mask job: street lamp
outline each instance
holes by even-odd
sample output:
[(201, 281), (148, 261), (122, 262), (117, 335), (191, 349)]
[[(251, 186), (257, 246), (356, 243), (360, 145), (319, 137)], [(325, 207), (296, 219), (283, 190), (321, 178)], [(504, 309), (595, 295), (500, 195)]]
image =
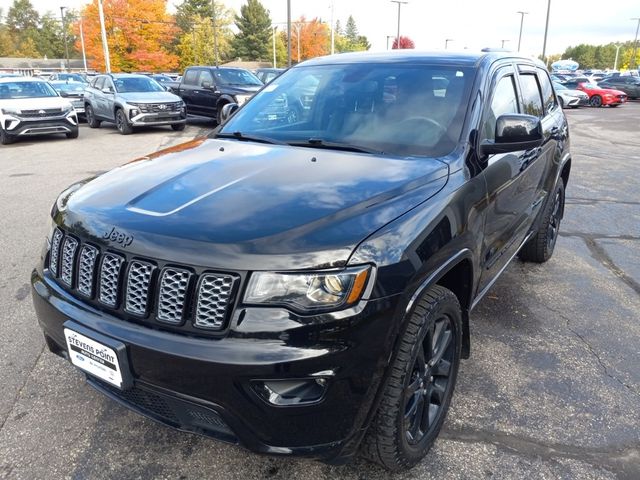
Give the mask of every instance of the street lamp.
[(635, 65), (636, 54), (637, 50), (637, 45), (638, 35), (640, 28), (640, 18), (638, 17), (633, 17), (635, 18), (631, 18), (631, 20), (636, 20), (638, 21), (636, 30), (635, 34), (634, 45), (632, 53), (632, 55), (629, 67), (631, 70), (631, 67)]
[(111, 73), (109, 53), (108, 45), (107, 41), (105, 24), (103, 6), (103, 0), (98, 0), (99, 16), (100, 23), (101, 29), (101, 37), (103, 49), (105, 64), (105, 73)]
[(550, 8), (551, 0), (548, 0), (545, 28), (544, 33), (543, 48), (542, 55), (542, 59), (546, 64), (546, 50), (548, 31), (550, 12)]
[(509, 42), (511, 40), (507, 39), (502, 39), (501, 42), (501, 48), (505, 49), (504, 48), (505, 42)]
[(613, 70), (617, 70), (617, 67), (619, 55), (619, 51), (622, 46), (621, 44), (617, 44), (616, 47), (616, 52), (614, 64)]
[(454, 41), (454, 39), (445, 39), (445, 51), (448, 47), (448, 43)]
[(521, 15), (521, 19), (520, 26), (518, 42), (518, 52), (520, 52), (521, 46), (521, 41), (523, 29), (523, 24), (524, 16), (528, 14), (528, 12), (520, 11), (519, 11), (515, 13), (517, 13)]
[(70, 69), (69, 56), (67, 36), (67, 32), (65, 19), (64, 10), (68, 7), (62, 6), (60, 6), (61, 17), (62, 21), (63, 34), (64, 38), (65, 52), (66, 65), (67, 73)]
[(407, 1), (395, 0), (390, 0), (392, 4), (393, 3), (397, 3), (398, 7), (397, 24), (397, 30), (396, 43), (397, 49), (400, 49), (400, 21), (401, 5), (409, 3)]
[(394, 39), (396, 38), (395, 35), (387, 35), (386, 38), (386, 45), (388, 51), (389, 49), (389, 39)]

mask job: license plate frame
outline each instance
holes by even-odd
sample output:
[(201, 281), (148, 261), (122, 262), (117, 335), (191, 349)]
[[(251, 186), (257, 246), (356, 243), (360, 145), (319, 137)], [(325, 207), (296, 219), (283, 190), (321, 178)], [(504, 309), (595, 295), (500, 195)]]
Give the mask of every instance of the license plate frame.
[(82, 372), (121, 390), (129, 389), (133, 384), (132, 376), (129, 367), (128, 358), (125, 345), (121, 342), (91, 330), (74, 322), (68, 321), (63, 326), (69, 361)]

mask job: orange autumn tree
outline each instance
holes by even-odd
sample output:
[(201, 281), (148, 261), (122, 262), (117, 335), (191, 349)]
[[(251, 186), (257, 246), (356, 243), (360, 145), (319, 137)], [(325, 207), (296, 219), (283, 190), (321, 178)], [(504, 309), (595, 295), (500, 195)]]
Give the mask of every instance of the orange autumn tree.
[(317, 17), (308, 22), (303, 15), (301, 18), (294, 22), (295, 27), (292, 30), (292, 56), (296, 61), (298, 57), (298, 34), (300, 49), (299, 56), (301, 61), (319, 56), (326, 55), (330, 52), (330, 31), (328, 25), (321, 22)]
[[(111, 69), (113, 72), (126, 71), (161, 71), (174, 70), (178, 65), (179, 58), (167, 49), (179, 32), (173, 17), (167, 13), (167, 0), (103, 0), (106, 33), (109, 49)], [(81, 13), (87, 57), (91, 68), (101, 71), (105, 71), (105, 64), (102, 45), (98, 8), (98, 0), (94, 0), (83, 8)], [(75, 23), (74, 30), (79, 37), (79, 23)], [(81, 47), (79, 39), (75, 47), (80, 51)]]

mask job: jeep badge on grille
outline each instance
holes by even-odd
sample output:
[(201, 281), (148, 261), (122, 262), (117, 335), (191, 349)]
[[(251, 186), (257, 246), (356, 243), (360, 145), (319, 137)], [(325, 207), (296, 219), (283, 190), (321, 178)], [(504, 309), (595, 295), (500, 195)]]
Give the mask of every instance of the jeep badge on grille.
[(102, 237), (103, 239), (107, 239), (114, 242), (121, 244), (124, 249), (133, 242), (134, 238), (132, 235), (128, 235), (115, 229), (115, 227), (111, 227), (113, 228), (109, 231), (105, 232)]

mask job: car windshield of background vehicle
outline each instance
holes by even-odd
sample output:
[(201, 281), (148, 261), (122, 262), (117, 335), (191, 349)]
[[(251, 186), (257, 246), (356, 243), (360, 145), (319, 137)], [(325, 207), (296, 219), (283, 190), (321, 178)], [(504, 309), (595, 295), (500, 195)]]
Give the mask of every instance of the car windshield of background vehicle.
[(57, 92), (46, 82), (21, 81), (23, 82), (6, 82), (0, 84), (0, 99), (40, 98), (50, 97), (54, 97), (58, 96)]
[(237, 69), (217, 69), (213, 72), (216, 78), (216, 82), (222, 85), (239, 86), (239, 85), (260, 86), (263, 84), (257, 77), (248, 71)]
[(219, 133), (261, 137), (279, 142), (321, 148), (331, 148), (331, 144), (358, 146), (365, 150), (405, 156), (442, 156), (451, 152), (456, 145), (460, 135), (474, 71), (470, 68), (451, 66), (405, 65), (361, 63), (363, 64), (298, 67), (290, 70), (272, 81), (226, 123)]
[(71, 93), (72, 92), (83, 92), (86, 88), (86, 84), (78, 82), (53, 82), (52, 84), (54, 88), (58, 91), (62, 91)]
[(128, 78), (115, 78), (114, 81), (115, 88), (118, 93), (159, 92), (165, 91), (165, 89), (154, 80), (149, 78), (142, 78), (132, 77)]

